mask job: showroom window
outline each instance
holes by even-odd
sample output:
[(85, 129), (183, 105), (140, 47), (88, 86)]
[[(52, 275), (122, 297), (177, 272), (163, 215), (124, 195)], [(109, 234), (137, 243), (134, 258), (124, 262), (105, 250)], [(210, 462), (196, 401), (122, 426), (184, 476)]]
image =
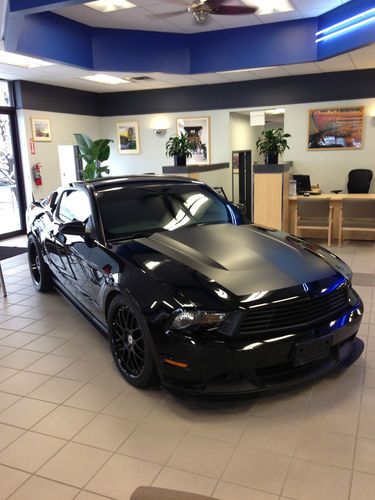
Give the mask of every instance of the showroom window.
[(0, 80), (0, 106), (9, 107), (12, 105), (12, 100), (13, 102), (12, 95), (10, 89), (9, 82), (8, 82), (4, 80)]
[(20, 153), (17, 127), (16, 110), (14, 104), (12, 83), (4, 80), (0, 80), (0, 239), (21, 234), (25, 232), (25, 202), (22, 171), (20, 160)]

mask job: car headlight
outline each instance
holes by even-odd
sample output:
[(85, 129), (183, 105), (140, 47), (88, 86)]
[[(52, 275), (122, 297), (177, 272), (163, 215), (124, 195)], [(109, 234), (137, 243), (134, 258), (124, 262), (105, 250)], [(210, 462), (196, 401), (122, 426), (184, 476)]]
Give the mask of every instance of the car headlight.
[(226, 318), (226, 313), (213, 312), (199, 311), (188, 311), (184, 310), (177, 313), (173, 320), (171, 327), (178, 330), (194, 327), (201, 327), (206, 329), (217, 328), (222, 322)]

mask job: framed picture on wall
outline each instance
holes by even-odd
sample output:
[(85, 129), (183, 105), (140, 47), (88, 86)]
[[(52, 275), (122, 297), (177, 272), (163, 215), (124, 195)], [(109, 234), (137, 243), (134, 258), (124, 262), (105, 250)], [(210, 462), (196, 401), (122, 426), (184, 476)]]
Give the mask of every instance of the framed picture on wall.
[(140, 153), (140, 143), (138, 123), (137, 121), (130, 121), (128, 122), (122, 122), (116, 124), (117, 128), (117, 138), (118, 152), (121, 154), (128, 154), (128, 155)]
[(187, 165), (196, 164), (206, 165), (210, 163), (210, 121), (209, 117), (189, 117), (185, 118), (177, 118), (177, 134), (183, 133), (187, 133), (190, 141), (194, 146), (193, 156), (187, 159)]
[(51, 142), (50, 122), (48, 119), (38, 118), (31, 118), (32, 135), (33, 141), (38, 142)]
[(363, 140), (363, 123), (364, 107), (360, 106), (356, 107), (343, 107), (320, 109), (310, 109), (309, 113), (308, 150), (324, 150), (335, 149), (339, 150), (348, 149), (361, 149)]

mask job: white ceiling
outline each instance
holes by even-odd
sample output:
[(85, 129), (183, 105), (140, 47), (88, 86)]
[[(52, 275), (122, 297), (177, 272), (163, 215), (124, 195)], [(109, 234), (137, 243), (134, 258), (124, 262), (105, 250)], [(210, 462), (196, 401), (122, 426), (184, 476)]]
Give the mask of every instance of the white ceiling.
[[(317, 16), (349, 1), (350, 0), (289, 0), (296, 10), (288, 12), (263, 15), (241, 15), (227, 16), (210, 15), (208, 21), (203, 24), (197, 24), (189, 13), (185, 13), (169, 18), (158, 17), (168, 13), (177, 12), (187, 7), (192, 0), (135, 0), (130, 0), (138, 7), (112, 12), (102, 13), (84, 5), (79, 5), (56, 10), (56, 13), (90, 26), (99, 27), (125, 29), (186, 33), (198, 32), (254, 25), (264, 23), (278, 22)], [(241, 3), (237, 0), (236, 5)]]
[[(60, 64), (31, 69), (19, 68), (10, 65), (0, 64), (0, 78), (11, 80), (19, 79), (101, 93), (144, 90), (208, 84), (222, 83), (306, 74), (375, 68), (375, 44), (317, 63), (307, 63), (292, 65), (278, 66), (250, 71), (219, 74), (213, 73), (189, 75), (182, 75), (159, 73), (147, 73), (153, 80), (136, 83), (126, 83), (118, 85), (105, 85), (81, 79), (80, 77), (95, 74), (86, 70)], [(181, 4), (181, 0), (162, 1), (158, 0), (131, 0), (140, 7), (122, 11), (112, 14), (108, 19), (116, 20), (120, 19), (119, 12), (125, 16), (132, 15), (132, 21), (127, 17), (127, 24), (120, 27), (131, 27), (140, 26), (146, 29), (145, 25), (139, 24), (140, 20), (146, 16), (146, 10), (167, 8), (171, 10)], [(297, 13), (300, 17), (314, 11), (314, 15), (330, 9), (346, 1), (339, 0), (291, 0), (298, 9)], [(63, 10), (76, 13), (80, 11), (98, 19), (109, 14), (101, 14), (85, 6), (67, 8)], [(123, 78), (144, 75), (146, 73), (125, 73), (109, 72), (109, 74)], [(272, 20), (269, 16), (262, 16), (262, 20), (252, 16), (238, 16), (255, 18), (257, 23)], [(237, 16), (229, 16), (228, 22), (232, 28)], [(215, 16), (220, 18), (221, 24), (226, 16)], [(0, 8), (4, 1), (0, 0)], [(286, 13), (281, 16), (287, 16), (291, 14)], [(180, 26), (177, 31), (182, 31)]]
[[(307, 63), (272, 67), (254, 71), (219, 74), (213, 73), (190, 75), (180, 75), (160, 73), (147, 73), (153, 80), (136, 83), (128, 83), (117, 85), (106, 85), (80, 79), (80, 77), (95, 73), (85, 70), (59, 64), (31, 69), (18, 68), (0, 63), (0, 78), (12, 80), (21, 79), (36, 82), (73, 88), (101, 93), (110, 92), (132, 91), (148, 89), (169, 88), (173, 87), (232, 82), (267, 78), (282, 77), (294, 75), (375, 68), (375, 44), (317, 63)], [(123, 73), (109, 72), (108, 74), (125, 78), (141, 75), (139, 73)]]

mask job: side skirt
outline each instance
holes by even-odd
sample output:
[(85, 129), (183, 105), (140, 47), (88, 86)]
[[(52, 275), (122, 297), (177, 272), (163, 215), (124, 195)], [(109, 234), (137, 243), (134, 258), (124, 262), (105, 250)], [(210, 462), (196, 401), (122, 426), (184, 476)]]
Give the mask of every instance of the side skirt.
[(62, 287), (56, 279), (54, 279), (54, 286), (57, 292), (70, 304), (96, 328), (102, 336), (103, 335), (108, 340), (107, 326), (101, 323), (68, 292), (62, 288)]

